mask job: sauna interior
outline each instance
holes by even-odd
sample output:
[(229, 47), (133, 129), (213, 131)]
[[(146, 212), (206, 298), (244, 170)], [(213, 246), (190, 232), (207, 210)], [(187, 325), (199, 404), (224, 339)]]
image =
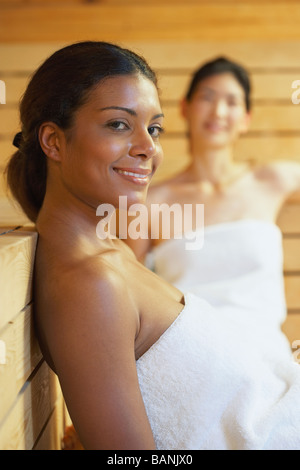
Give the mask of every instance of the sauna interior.
[[(155, 178), (161, 180), (175, 174), (188, 163), (188, 155), (185, 124), (180, 114), (179, 105), (192, 72), (204, 61), (216, 56), (224, 55), (242, 63), (250, 72), (253, 85), (253, 107), (250, 131), (240, 138), (235, 150), (236, 159), (260, 163), (276, 159), (300, 160), (300, 104), (292, 98), (298, 79), (300, 88), (300, 8), (298, 0), (153, 0), (149, 2), (141, 0), (0, 0), (0, 257), (0, 450), (61, 450), (65, 430), (71, 423), (57, 379), (44, 360), (35, 337), (32, 316), (32, 275), (37, 235), (34, 227), (14, 202), (6, 186), (3, 172), (8, 159), (13, 152), (12, 139), (19, 130), (18, 105), (30, 76), (43, 60), (60, 47), (81, 40), (101, 40), (114, 42), (132, 49), (145, 56), (158, 75), (166, 130), (162, 138), (164, 161)], [(293, 348), (295, 341), (300, 340), (300, 201), (295, 197), (290, 198), (281, 211), (278, 222), (283, 234), (284, 260), (284, 275), (288, 316), (283, 328)]]

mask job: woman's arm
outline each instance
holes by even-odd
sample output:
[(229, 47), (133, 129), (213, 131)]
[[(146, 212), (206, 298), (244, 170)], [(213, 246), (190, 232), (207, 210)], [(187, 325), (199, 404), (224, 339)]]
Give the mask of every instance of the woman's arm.
[(139, 325), (139, 317), (137, 309), (129, 294), (123, 281), (118, 274), (110, 271), (101, 273), (101, 279), (91, 268), (82, 270), (80, 274), (72, 273), (64, 278), (60, 285), (60, 293), (57, 297), (51, 318), (43, 318), (42, 327), (46, 334), (49, 350), (62, 387), (64, 397), (72, 420), (85, 449), (154, 449), (155, 445), (140, 391), (136, 369), (134, 343)]

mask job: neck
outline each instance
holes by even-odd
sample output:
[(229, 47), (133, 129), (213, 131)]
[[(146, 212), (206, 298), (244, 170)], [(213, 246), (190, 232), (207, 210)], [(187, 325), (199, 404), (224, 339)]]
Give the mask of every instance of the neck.
[(198, 181), (207, 181), (213, 184), (218, 184), (224, 182), (231, 178), (232, 174), (235, 172), (237, 164), (236, 165), (233, 161), (232, 149), (227, 147), (223, 148), (200, 148), (191, 148), (192, 161), (189, 167), (189, 170)]
[(96, 209), (73, 197), (63, 199), (56, 196), (55, 193), (47, 192), (36, 224), (38, 232), (41, 238), (64, 253), (71, 249), (74, 253), (83, 251), (92, 253), (91, 252), (99, 251), (102, 247), (110, 245), (113, 241), (109, 238), (103, 239), (98, 238), (96, 230), (100, 219), (96, 214)]

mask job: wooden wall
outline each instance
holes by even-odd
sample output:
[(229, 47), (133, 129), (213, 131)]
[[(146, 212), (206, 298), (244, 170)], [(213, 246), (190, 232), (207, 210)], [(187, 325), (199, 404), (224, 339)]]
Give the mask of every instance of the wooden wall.
[[(294, 159), (300, 161), (300, 106), (292, 103), (292, 82), (300, 79), (300, 8), (298, 0), (227, 0), (154, 0), (147, 2), (140, 0), (0, 0), (0, 79), (6, 83), (6, 104), (0, 104), (0, 173), (13, 150), (11, 143), (14, 134), (19, 130), (18, 115), (18, 103), (31, 73), (50, 53), (68, 43), (86, 39), (107, 40), (132, 48), (146, 57), (159, 76), (163, 108), (166, 116), (166, 133), (162, 140), (166, 158), (155, 178), (163, 179), (184, 167), (189, 160), (184, 123), (181, 118), (178, 105), (192, 72), (203, 61), (219, 55), (225, 55), (244, 64), (250, 71), (253, 83), (253, 118), (249, 133), (240, 139), (235, 150), (235, 159), (262, 162), (274, 159)], [(59, 438), (65, 417), (63, 402), (57, 381), (44, 363), (32, 334), (30, 298), (22, 296), (17, 283), (19, 274), (29, 273), (34, 249), (35, 233), (26, 231), (26, 227), (0, 236), (0, 342), (12, 345), (7, 356), (9, 365), (0, 364), (0, 448), (48, 448), (59, 447)], [(300, 338), (300, 203), (294, 197), (284, 206), (278, 222), (283, 231), (285, 259), (284, 273), (289, 316), (284, 328), (291, 342)], [(3, 180), (0, 185), (0, 226), (8, 225), (12, 227), (26, 223), (26, 218), (8, 202)], [(26, 265), (16, 261), (8, 270), (10, 260), (14, 260), (17, 245)], [(23, 298), (23, 302), (11, 311), (8, 303), (11, 297)], [(10, 273), (10, 284), (4, 283), (6, 272)], [(30, 291), (30, 277), (26, 276), (27, 287)], [(6, 301), (1, 303), (3, 288)]]
[(0, 227), (0, 377), (0, 450), (37, 450), (60, 449), (65, 427), (70, 423), (57, 378), (44, 361), (34, 333), (32, 314), (32, 275), (37, 234), (31, 226), (17, 228), (9, 227)]
[(144, 40), (152, 42), (158, 40), (218, 40), (222, 42), (226, 40), (263, 40), (299, 39), (299, 21), (300, 13), (297, 0), (187, 0), (153, 0), (149, 2), (142, 0), (100, 0), (96, 1), (62, 0), (1, 0), (3, 15), (0, 21), (0, 41), (70, 41), (86, 38), (104, 38), (111, 41), (137, 41)]

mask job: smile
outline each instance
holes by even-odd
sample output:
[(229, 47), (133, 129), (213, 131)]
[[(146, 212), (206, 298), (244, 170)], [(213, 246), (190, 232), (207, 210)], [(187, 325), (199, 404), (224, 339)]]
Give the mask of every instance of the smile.
[(147, 178), (148, 176), (147, 174), (143, 175), (141, 175), (141, 174), (128, 171), (124, 170), (116, 170), (117, 172), (121, 174), (128, 175), (140, 178)]
[(127, 170), (123, 169), (114, 168), (114, 171), (127, 180), (138, 184), (148, 184), (150, 177), (151, 172), (150, 170), (132, 169), (134, 170), (125, 169)]
[(226, 127), (217, 123), (207, 123), (206, 126), (207, 129), (213, 132), (217, 132), (226, 131)]

